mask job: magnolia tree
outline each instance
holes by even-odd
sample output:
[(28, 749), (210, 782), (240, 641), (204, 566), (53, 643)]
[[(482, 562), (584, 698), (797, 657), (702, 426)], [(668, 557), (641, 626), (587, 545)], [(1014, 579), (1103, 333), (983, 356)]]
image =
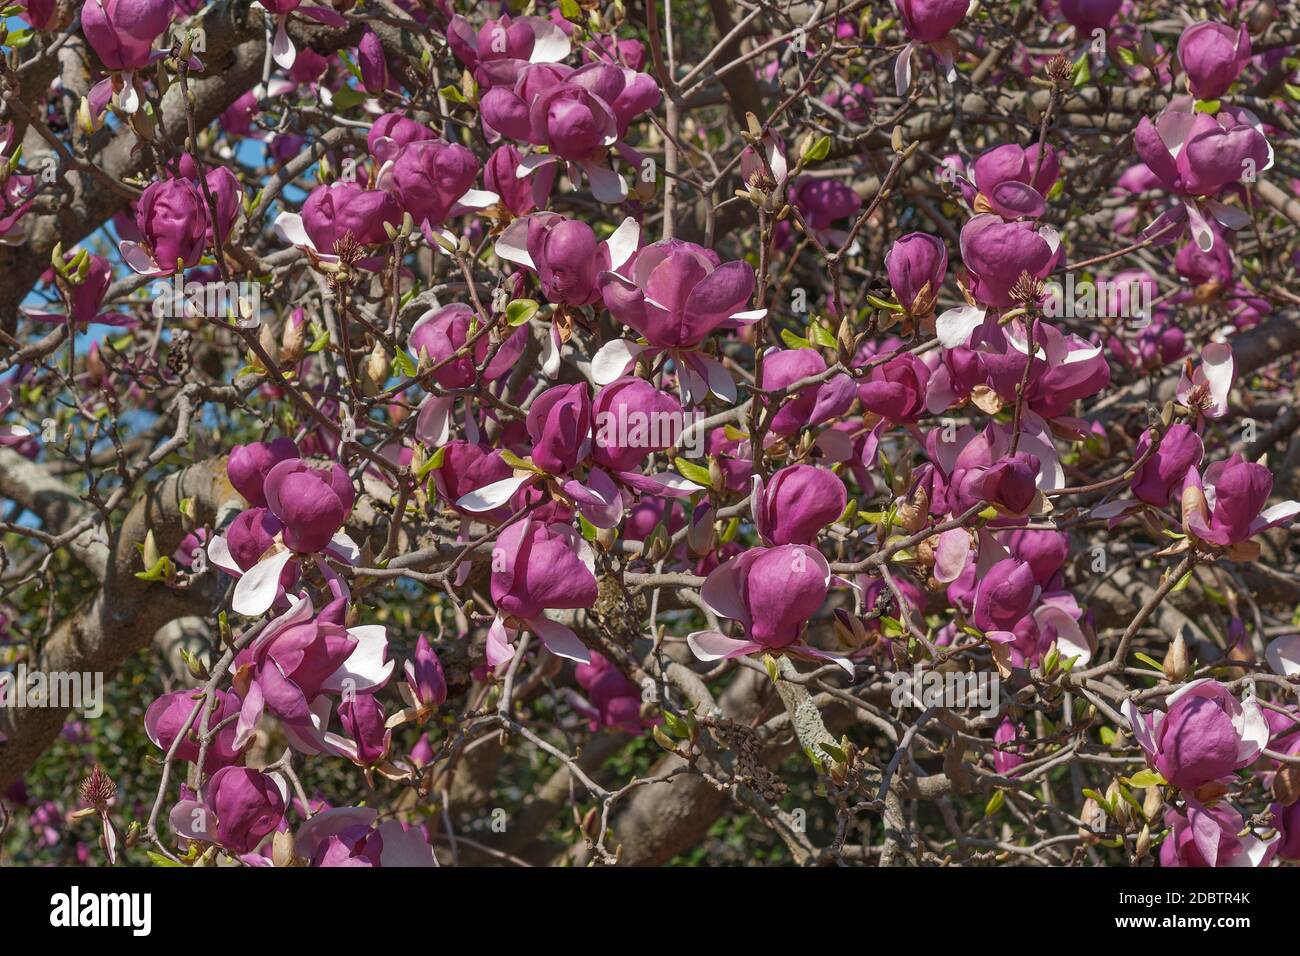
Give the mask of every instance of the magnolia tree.
[(1300, 581), (1288, 528), (1300, 513), (1298, 199), (1296, 11), (1288, 0), (829, 0), (466, 2), (459, 0), (22, 0), (4, 9), (0, 87), (0, 846), (14, 862), (282, 866), (728, 864), (1275, 866), (1300, 857)]

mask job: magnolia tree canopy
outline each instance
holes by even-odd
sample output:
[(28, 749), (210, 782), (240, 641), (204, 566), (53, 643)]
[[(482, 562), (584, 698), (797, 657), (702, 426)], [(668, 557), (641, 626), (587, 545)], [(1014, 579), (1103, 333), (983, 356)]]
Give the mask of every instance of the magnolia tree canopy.
[(1279, 866), (1300, 856), (1300, 576), (1288, 528), (1300, 513), (1297, 352), (1300, 348), (1297, 18), (1286, 0), (829, 0), (470, 2), (454, 0), (18, 0), (0, 33), (0, 852), (21, 863), (301, 866), (724, 864)]

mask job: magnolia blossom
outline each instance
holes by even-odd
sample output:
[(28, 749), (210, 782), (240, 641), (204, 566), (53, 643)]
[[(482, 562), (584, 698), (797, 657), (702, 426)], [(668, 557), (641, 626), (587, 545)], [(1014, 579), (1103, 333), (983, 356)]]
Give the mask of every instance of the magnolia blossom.
[(243, 767), (231, 767), (219, 769), (207, 781), (201, 800), (187, 799), (179, 801), (170, 812), (169, 821), (173, 830), (180, 836), (200, 842), (217, 844), (235, 854), (252, 854), (263, 841), (281, 826), (289, 797), (287, 781), (278, 773), (267, 773)]
[(715, 615), (736, 621), (746, 637), (734, 638), (713, 630), (688, 634), (687, 643), (698, 660), (711, 661), (762, 652), (780, 652), (820, 660), (832, 660), (852, 675), (854, 667), (848, 658), (810, 646), (801, 640), (804, 626), (823, 603), (832, 578), (829, 565), (822, 553), (806, 545), (789, 544), (770, 548), (753, 548), (720, 566), (709, 575), (700, 591), (700, 598)]
[(699, 348), (710, 333), (726, 323), (751, 324), (766, 315), (766, 309), (744, 310), (753, 295), (756, 281), (752, 267), (741, 261), (722, 263), (716, 253), (689, 242), (668, 238), (642, 248), (622, 273), (612, 270), (599, 273), (601, 296), (613, 316), (645, 338), (645, 344), (616, 339), (604, 345), (592, 359), (593, 378), (603, 385), (627, 373), (640, 357), (648, 359), (666, 351), (678, 365), (679, 387), (685, 400), (700, 401), (710, 392), (727, 402), (736, 400), (735, 382), (718, 361), (702, 353)]
[(1167, 711), (1142, 714), (1131, 700), (1126, 700), (1122, 709), (1137, 742), (1142, 748), (1150, 765), (1172, 785), (1190, 792), (1254, 762), (1267, 744), (1270, 729), (1253, 697), (1238, 701), (1224, 686), (1208, 677), (1186, 683), (1166, 699)]
[(140, 107), (140, 91), (135, 80), (135, 72), (149, 65), (166, 53), (153, 51), (153, 44), (167, 30), (173, 15), (173, 0), (88, 0), (81, 9), (81, 26), (86, 39), (106, 68), (118, 74), (112, 85), (118, 90), (119, 105), (127, 113), (135, 113)]
[(1201, 21), (1186, 28), (1180, 37), (1177, 48), (1178, 58), (1185, 74), (1190, 92), (1200, 100), (1213, 100), (1222, 96), (1239, 76), (1251, 58), (1251, 42), (1245, 23), (1235, 30), (1225, 25), (1209, 21)]
[(277, 716), (292, 746), (306, 755), (325, 751), (356, 758), (356, 743), (327, 730), (332, 694), (372, 692), (386, 685), (395, 664), (386, 660), (388, 644), (384, 625), (361, 625), (349, 628), (342, 623), (344, 600), (336, 600), (316, 614), (310, 595), (291, 602), (289, 609), (269, 623), (251, 644), (236, 656), (233, 666), (235, 687), (242, 688), (242, 702), (235, 728), (234, 747), (244, 748), (265, 711)]
[(1222, 109), (1215, 115), (1192, 111), (1186, 100), (1174, 100), (1154, 122), (1143, 116), (1134, 133), (1134, 148), (1160, 183), (1173, 193), (1179, 203), (1148, 226), (1144, 234), (1170, 243), (1189, 227), (1198, 246), (1207, 251), (1214, 247), (1215, 233), (1205, 213), (1227, 229), (1238, 230), (1250, 223), (1249, 215), (1239, 207), (1228, 206), (1217, 198), (1226, 188), (1243, 180), (1250, 181), (1273, 165), (1273, 151), (1255, 114), (1243, 109)]
[(513, 642), (522, 629), (534, 633), (552, 654), (582, 662), (590, 661), (590, 653), (572, 629), (544, 615), (546, 611), (591, 607), (597, 597), (594, 551), (570, 525), (539, 523), (527, 518), (508, 527), (498, 536), (494, 551), (490, 593), (499, 610), (487, 634), (487, 664), (496, 669), (515, 656)]
[[(0, 423), (0, 447), (19, 444), (25, 441), (31, 436), (31, 432), (24, 426), (20, 425)], [(13, 402), (13, 393), (8, 385), (0, 383), (0, 416), (6, 415)]]
[(1264, 465), (1244, 460), (1238, 453), (1226, 459), (1214, 462), (1201, 474), (1195, 468), (1189, 471), (1183, 488), (1181, 501), (1184, 527), (1187, 533), (1209, 546), (1229, 548), (1242, 545), (1251, 538), (1273, 527), (1291, 524), (1300, 514), (1300, 502), (1287, 500), (1265, 508), (1273, 487), (1273, 475)]
[(601, 203), (619, 203), (628, 197), (628, 182), (608, 165), (610, 150), (620, 154), (639, 169), (641, 156), (621, 142), (633, 118), (658, 105), (661, 95), (657, 84), (651, 76), (598, 60), (574, 70), (563, 66), (535, 65), (520, 71), (512, 86), (494, 86), (484, 94), (479, 113), (485, 134), (491, 142), (503, 135), (547, 150), (531, 154), (523, 159), (516, 175), (523, 177), (550, 163), (566, 163), (572, 179), (580, 169), (590, 184), (593, 196)]
[[(239, 578), (232, 604), (237, 612), (253, 617), (264, 613), (283, 597), (284, 574), (290, 563), (311, 560), (329, 577), (333, 576), (321, 557), (323, 553), (350, 565), (360, 557), (358, 547), (342, 529), (354, 501), (354, 490), (345, 470), (337, 463), (324, 470), (296, 457), (279, 459), (266, 470), (259, 489), (255, 490), (261, 466), (269, 464), (267, 459), (287, 452), (287, 446), (276, 449), (257, 450), (235, 460), (235, 475), (249, 495), (259, 496), (266, 501), (266, 508), (244, 513), (225, 535), (214, 535), (207, 548), (208, 557), (221, 569)], [(246, 563), (256, 555), (253, 565)]]
[(968, 0), (894, 0), (902, 24), (910, 39), (896, 60), (894, 73), (897, 93), (901, 97), (907, 95), (911, 85), (911, 55), (918, 46), (928, 46), (937, 56), (946, 69), (949, 83), (956, 82), (956, 72), (954, 58), (957, 47), (947, 34), (965, 18), (969, 5)]
[(379, 822), (379, 811), (372, 807), (337, 807), (320, 811), (299, 826), (294, 836), (295, 853), (305, 859), (313, 866), (427, 867), (438, 865), (424, 830), (417, 826), (407, 826), (395, 818)]
[(936, 332), (943, 348), (956, 348), (965, 344), (971, 332), (984, 322), (988, 309), (1007, 309), (1015, 304), (1011, 293), (1024, 273), (1036, 278), (1046, 278), (1056, 264), (1060, 250), (1060, 238), (1054, 229), (1024, 221), (1007, 222), (995, 214), (980, 214), (968, 221), (961, 231), (961, 255), (969, 277), (969, 291), (974, 301), (966, 306), (946, 311), (936, 320)]

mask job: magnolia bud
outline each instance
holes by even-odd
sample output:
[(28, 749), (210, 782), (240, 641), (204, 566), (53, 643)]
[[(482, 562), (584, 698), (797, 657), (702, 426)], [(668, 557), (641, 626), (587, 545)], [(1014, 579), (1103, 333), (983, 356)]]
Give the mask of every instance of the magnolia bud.
[(712, 551), (715, 545), (716, 537), (714, 522), (715, 512), (708, 499), (704, 499), (694, 508), (687, 534), (687, 542), (691, 551), (698, 556), (703, 557)]
[(272, 860), (275, 867), (284, 868), (297, 866), (301, 863), (295, 855), (295, 844), (294, 837), (291, 831), (285, 830), (275, 832), (272, 842)]
[(1179, 632), (1172, 643), (1163, 661), (1163, 672), (1167, 680), (1173, 683), (1180, 683), (1186, 678), (1189, 666), (1187, 647), (1181, 632)]
[(305, 337), (307, 324), (302, 308), (294, 309), (286, 323), (282, 334), (280, 346), (280, 360), (283, 365), (294, 365), (302, 359), (305, 349)]
[(388, 354), (381, 341), (376, 341), (363, 370), (362, 381), (363, 393), (370, 395), (377, 393), (387, 379), (390, 365)]
[(1163, 796), (1160, 787), (1157, 786), (1147, 787), (1143, 804), (1143, 813), (1147, 820), (1153, 820), (1160, 811), (1163, 805)]

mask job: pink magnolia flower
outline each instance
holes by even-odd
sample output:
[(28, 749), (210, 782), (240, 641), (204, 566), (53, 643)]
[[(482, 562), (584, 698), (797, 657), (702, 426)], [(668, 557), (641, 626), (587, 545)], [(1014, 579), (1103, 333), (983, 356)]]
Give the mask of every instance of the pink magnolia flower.
[(399, 112), (389, 112), (381, 115), (375, 120), (367, 134), (367, 151), (382, 164), (397, 158), (404, 147), (416, 142), (436, 140), (437, 136), (434, 131)]
[(832, 660), (852, 675), (853, 665), (850, 659), (806, 645), (801, 639), (805, 624), (822, 607), (831, 579), (831, 570), (822, 553), (806, 545), (787, 544), (772, 548), (754, 548), (725, 563), (709, 574), (700, 592), (701, 599), (718, 616), (736, 621), (746, 637), (733, 638), (716, 631), (695, 632), (687, 636), (688, 646), (700, 661), (713, 661), (762, 652), (783, 652), (819, 660)]
[[(994, 750), (993, 755), (995, 770), (1004, 776), (1012, 774), (1016, 768), (1025, 763), (1026, 758), (1021, 754), (1020, 750), (1000, 749)], [(1025, 732), (1023, 726), (1015, 724), (1008, 715), (999, 724), (994, 735), (994, 742), (998, 744), (1011, 744)]]
[(685, 414), (676, 398), (642, 379), (626, 376), (601, 387), (594, 400), (595, 443), (591, 458), (596, 465), (611, 472), (624, 485), (639, 491), (675, 498), (684, 497), (704, 489), (673, 472), (663, 472), (647, 475), (641, 474), (640, 468), (651, 454), (673, 448), (682, 438), (686, 421)]
[(373, 30), (368, 27), (363, 30), (357, 51), (357, 63), (360, 73), (363, 88), (372, 95), (382, 94), (389, 86), (389, 76), (387, 63), (379, 37)]
[(497, 19), (488, 19), (476, 33), (464, 17), (457, 15), (451, 18), (446, 34), (448, 44), (456, 57), (473, 72), (477, 83), (485, 92), (499, 85), (511, 86), (529, 63), (559, 63), (567, 58), (571, 50), (569, 38), (560, 25), (551, 20), (533, 16), (513, 18), (506, 14)]
[(1252, 178), (1273, 166), (1273, 151), (1255, 114), (1242, 109), (1222, 109), (1215, 115), (1192, 112), (1187, 100), (1174, 100), (1154, 122), (1143, 116), (1134, 134), (1134, 148), (1159, 181), (1174, 194), (1179, 204), (1156, 219), (1143, 233), (1148, 237), (1159, 235), (1162, 241), (1173, 242), (1187, 227), (1169, 228), (1177, 224), (1187, 223), (1198, 246), (1207, 251), (1214, 247), (1215, 233), (1205, 213), (1227, 229), (1241, 229), (1250, 222), (1249, 215), (1238, 207), (1227, 206), (1216, 197), (1227, 187)]
[[(991, 566), (985, 574), (979, 576), (974, 599), (973, 623), (988, 634), (1006, 634), (1031, 610), (1041, 594), (1041, 588), (1036, 582), (1032, 567), (1028, 563), (1012, 558), (1004, 558)], [(990, 640), (998, 641), (999, 637), (990, 637)]]
[(134, 72), (150, 64), (156, 58), (152, 45), (168, 28), (174, 12), (172, 0), (87, 0), (81, 11), (81, 26), (86, 39), (107, 69), (121, 74), (123, 93), (120, 103), (125, 112), (132, 113), (138, 109), (139, 100), (133, 77)]
[(1253, 696), (1239, 702), (1226, 687), (1207, 677), (1188, 683), (1167, 697), (1167, 711), (1143, 715), (1130, 698), (1123, 703), (1122, 712), (1130, 724), (1135, 739), (1142, 748), (1150, 765), (1172, 785), (1190, 793), (1203, 785), (1220, 779), (1255, 762), (1269, 739), (1269, 728)]
[(431, 245), (437, 245), (432, 232), (449, 217), (466, 211), (482, 209), (495, 204), (499, 197), (494, 193), (472, 188), (480, 172), (479, 161), (472, 151), (461, 145), (448, 143), (438, 139), (428, 139), (407, 144), (397, 152), (396, 158), (385, 162), (377, 177), (377, 186), (394, 194), (399, 209), (410, 214)]
[(600, 242), (589, 224), (549, 212), (540, 212), (516, 219), (502, 232), (496, 243), (496, 254), (503, 260), (521, 265), (536, 273), (546, 299), (558, 305), (583, 306), (599, 302), (601, 298), (601, 278), (604, 273), (622, 269), (636, 253), (640, 240), (640, 226), (633, 218), (625, 218), (619, 228), (606, 240)]
[(895, 77), (897, 94), (901, 97), (906, 95), (911, 86), (911, 55), (918, 46), (929, 46), (946, 68), (948, 81), (953, 83), (956, 78), (954, 58), (957, 47), (948, 35), (965, 17), (970, 4), (964, 0), (894, 0), (902, 24), (910, 39), (895, 62)]
[[(176, 758), (197, 763), (200, 753), (199, 733), (202, 725), (202, 712), (194, 713), (203, 700), (202, 692), (182, 690), (161, 695), (151, 703), (145, 712), (144, 725), (148, 738), (165, 753), (169, 752), (193, 712), (194, 717), (176, 749)], [(233, 723), (225, 723), (210, 742), (204, 757), (203, 773), (212, 773), (221, 768), (238, 762), (241, 758), (240, 748), (235, 745), (236, 730)], [(208, 729), (215, 728), (240, 711), (241, 699), (234, 693), (216, 690), (214, 694), (217, 704), (216, 709), (208, 714)]]
[(1300, 514), (1300, 503), (1289, 500), (1264, 508), (1272, 491), (1273, 476), (1266, 466), (1245, 460), (1238, 453), (1229, 458), (1212, 463), (1201, 476), (1194, 468), (1188, 472), (1181, 499), (1184, 529), (1198, 540), (1220, 547), (1234, 547), (1273, 527), (1291, 524)]
[(405, 662), (404, 669), (406, 680), (399, 688), (411, 711), (411, 719), (420, 719), (443, 705), (447, 697), (448, 689), (441, 661), (424, 634), (419, 634), (414, 654)]
[(232, 448), (227, 459), (227, 474), (232, 485), (250, 505), (256, 508), (264, 508), (266, 504), (264, 485), (267, 477), (273, 467), (283, 461), (299, 458), (299, 450), (291, 438), (281, 437), (269, 442), (256, 442), (245, 445), (237, 445)]
[(201, 800), (185, 799), (175, 804), (169, 816), (172, 829), (180, 836), (205, 843), (214, 843), (237, 855), (253, 853), (264, 840), (282, 826), (289, 798), (287, 783), (277, 772), (269, 774), (243, 767), (230, 766), (220, 769), (209, 778)]
[(545, 611), (592, 607), (597, 596), (594, 553), (588, 543), (569, 525), (545, 524), (527, 518), (506, 528), (498, 537), (494, 549), (490, 591), (499, 611), (489, 630), (487, 644), (487, 663), (496, 669), (514, 656), (513, 640), (522, 629), (535, 634), (554, 655), (583, 662), (590, 661), (589, 652), (572, 629), (546, 617)]
[(523, 155), (515, 145), (507, 143), (498, 147), (493, 153), (485, 166), (484, 181), (488, 189), (498, 195), (503, 206), (514, 216), (524, 216), (545, 206), (552, 189), (558, 171), (555, 164), (547, 164), (521, 177), (516, 173), (523, 161)]
[(641, 690), (629, 680), (601, 654), (591, 651), (591, 661), (577, 665), (575, 669), (576, 680), (586, 693), (585, 698), (575, 696), (575, 709), (588, 718), (591, 731), (605, 728), (621, 730), (635, 735), (657, 723), (657, 719), (645, 719), (641, 717), (642, 697)]
[(825, 244), (839, 246), (848, 236), (848, 231), (844, 229), (832, 230), (832, 222), (852, 216), (861, 208), (862, 200), (848, 184), (838, 179), (804, 176), (797, 180), (789, 190), (790, 201), (796, 206), (814, 235)]
[(819, 533), (843, 514), (848, 500), (847, 490), (842, 480), (829, 469), (803, 464), (796, 464), (777, 470), (767, 482), (755, 475), (751, 499), (751, 510), (759, 536), (766, 543), (777, 545), (793, 544), (813, 545)]
[(300, 826), (295, 834), (295, 852), (315, 866), (353, 866), (376, 865), (383, 867), (425, 867), (438, 865), (423, 828), (416, 826), (408, 827), (395, 818), (379, 822), (379, 811), (372, 807), (335, 807), (318, 812)]
[[(852, 404), (855, 392), (854, 379), (840, 372), (827, 380), (794, 390), (780, 406), (770, 423), (770, 430), (773, 435), (788, 437), (805, 428), (812, 428), (843, 414)], [(787, 389), (799, 382), (827, 371), (826, 361), (815, 348), (768, 350), (764, 357), (762, 386), (765, 391)], [(769, 401), (763, 397), (762, 401), (765, 406)], [(820, 444), (826, 433), (819, 437)]]
[[(347, 471), (335, 462), (322, 470), (297, 457), (279, 460), (266, 471), (261, 490), (267, 509), (242, 514), (226, 535), (214, 535), (208, 546), (207, 555), (219, 568), (239, 578), (231, 604), (238, 613), (255, 617), (270, 609), (282, 593), (289, 564), (310, 557), (329, 579), (334, 576), (320, 556), (325, 554), (351, 565), (359, 559), (359, 548), (341, 529), (350, 514), (355, 495)], [(236, 474), (251, 494), (259, 471), (276, 452), (266, 451), (240, 457), (236, 462)], [(244, 563), (255, 554), (260, 555), (252, 566)], [(296, 575), (288, 576), (290, 585)]]
[(302, 753), (313, 754), (323, 751), (352, 756), (348, 741), (326, 731), (331, 695), (371, 693), (387, 684), (395, 664), (386, 659), (388, 642), (384, 625), (361, 625), (350, 628), (344, 627), (345, 601), (338, 598), (317, 615), (309, 596), (292, 601), (290, 608), (265, 627), (251, 644), (237, 655), (233, 665), (234, 687), (242, 689), (242, 703), (236, 725), (235, 746), (242, 748), (250, 739), (264, 711), (271, 711), (280, 721), (291, 744)]
[(495, 86), (484, 94), (480, 104), (480, 117), (486, 137), (493, 143), (501, 135), (548, 150), (525, 157), (517, 173), (523, 175), (551, 163), (567, 163), (572, 180), (580, 169), (589, 181), (594, 199), (604, 203), (619, 203), (628, 197), (628, 182), (607, 164), (612, 149), (639, 169), (641, 156), (621, 142), (633, 118), (656, 106), (662, 96), (653, 77), (598, 60), (575, 70), (556, 65), (533, 65), (520, 72), (512, 86)]
[(1202, 350), (1200, 363), (1193, 369), (1189, 360), (1184, 368), (1177, 387), (1177, 397), (1179, 401), (1206, 418), (1217, 419), (1225, 416), (1229, 409), (1228, 402), (1234, 376), (1235, 365), (1230, 344), (1217, 342), (1206, 345)]
[(1238, 836), (1245, 825), (1244, 817), (1223, 800), (1208, 808), (1190, 802), (1183, 810), (1167, 809), (1163, 820), (1170, 830), (1160, 847), (1159, 858), (1161, 867), (1266, 867), (1278, 850), (1279, 837), (1264, 841), (1250, 834), (1243, 837)]
[(139, 242), (124, 239), (119, 242), (119, 250), (129, 267), (140, 275), (167, 276), (199, 264), (206, 244), (209, 219), (205, 200), (199, 187), (189, 178), (169, 178), (151, 183), (143, 192), (136, 204), (135, 223), (141, 237)]
[(325, 6), (302, 6), (303, 0), (261, 0), (262, 5), (276, 18), (276, 28), (271, 47), (272, 56), (277, 65), (286, 70), (292, 69), (295, 65), (298, 55), (296, 47), (287, 32), (287, 24), (292, 14), (304, 16), (333, 27), (342, 28), (347, 26), (347, 20), (331, 7)]
[(306, 251), (315, 258), (327, 262), (338, 262), (337, 248), (340, 241), (348, 240), (364, 246), (386, 244), (389, 240), (384, 225), (399, 226), (402, 220), (402, 207), (390, 192), (380, 189), (367, 189), (354, 182), (335, 182), (316, 187), (304, 202), (301, 213), (281, 212), (275, 220), (275, 231), (279, 238)]
[(613, 270), (599, 274), (601, 296), (615, 319), (645, 338), (646, 346), (616, 338), (602, 347), (592, 359), (592, 373), (597, 384), (606, 384), (627, 373), (642, 354), (648, 357), (667, 351), (678, 364), (679, 385), (685, 398), (701, 402), (710, 391), (728, 403), (736, 399), (735, 383), (719, 362), (700, 353), (699, 346), (715, 330), (727, 323), (751, 324), (766, 315), (766, 309), (745, 310), (757, 283), (751, 265), (740, 260), (722, 264), (716, 253), (689, 242), (668, 238), (645, 247), (637, 253), (625, 275)]
[(891, 423), (910, 424), (918, 421), (925, 411), (925, 398), (930, 375), (929, 367), (917, 356), (905, 353), (872, 368), (867, 379), (858, 386), (858, 395), (863, 407)]
[(1047, 195), (1059, 177), (1059, 160), (1055, 149), (1048, 145), (1043, 151), (1036, 143), (1027, 148), (1014, 144), (1005, 144), (986, 151), (975, 161), (973, 169), (974, 182), (979, 194), (976, 201), (977, 212), (983, 206), (1006, 219), (1037, 218), (1045, 212)]
[[(78, 272), (75, 276), (81, 280), (71, 286), (71, 314), (44, 311), (40, 308), (23, 306), (24, 315), (31, 320), (47, 324), (60, 324), (69, 321), (80, 328), (95, 323), (113, 326), (132, 326), (138, 321), (129, 314), (101, 311), (103, 301), (112, 283), (113, 271), (111, 264), (104, 257), (94, 254), (88, 254), (83, 273)], [(53, 270), (47, 273), (49, 281), (53, 281)], [(77, 254), (73, 254), (68, 261), (75, 261)]]
[(1214, 100), (1224, 95), (1240, 75), (1251, 59), (1251, 42), (1245, 23), (1235, 30), (1223, 24), (1210, 21), (1201, 21), (1186, 28), (1180, 37), (1177, 48), (1179, 61), (1183, 68), (1190, 92), (1200, 100)]
[[(31, 433), (25, 426), (10, 424), (0, 424), (0, 447), (19, 444), (30, 438)], [(13, 402), (13, 394), (8, 385), (0, 383), (0, 418), (8, 411)]]
[(940, 239), (924, 233), (914, 232), (895, 240), (885, 258), (885, 267), (894, 295), (906, 314), (918, 318), (934, 314), (936, 301), (946, 275), (948, 260), (946, 247)]
[[(480, 336), (470, 350), (462, 352), (478, 319), (473, 308), (466, 303), (452, 303), (445, 306), (431, 308), (417, 319), (408, 338), (409, 351), (418, 364), (429, 363), (440, 365), (433, 373), (434, 381), (443, 388), (461, 389), (470, 387), (481, 378), (478, 368), (487, 358), (491, 344), (488, 336)], [(513, 368), (526, 346), (527, 331), (520, 329), (512, 333), (501, 345), (494, 357), (482, 370), (481, 379), (484, 383), (495, 381)], [(442, 444), (439, 439), (432, 444)]]
[(968, 221), (960, 233), (961, 256), (968, 274), (969, 291), (976, 304), (951, 309), (939, 315), (936, 321), (936, 331), (940, 344), (947, 350), (965, 345), (971, 333), (983, 323), (989, 309), (1006, 309), (1015, 305), (1011, 292), (1024, 273), (1044, 280), (1056, 265), (1060, 251), (1060, 237), (1052, 227), (1021, 220), (1007, 222), (995, 214), (980, 214)]
[(362, 693), (345, 698), (337, 709), (345, 732), (344, 745), (346, 756), (359, 766), (369, 768), (387, 759), (392, 748), (392, 733), (386, 726), (387, 716), (374, 693)]
[(1090, 34), (1095, 30), (1108, 28), (1123, 5), (1124, 0), (1059, 0), (1062, 16), (1081, 33)]
[[(1159, 508), (1167, 506), (1173, 492), (1180, 490), (1189, 473), (1199, 468), (1204, 452), (1203, 442), (1190, 425), (1180, 423), (1171, 426), (1165, 433), (1155, 453), (1135, 472), (1130, 484), (1135, 496), (1145, 502)], [(1151, 433), (1148, 429), (1140, 437), (1135, 454), (1140, 460), (1151, 444)]]

